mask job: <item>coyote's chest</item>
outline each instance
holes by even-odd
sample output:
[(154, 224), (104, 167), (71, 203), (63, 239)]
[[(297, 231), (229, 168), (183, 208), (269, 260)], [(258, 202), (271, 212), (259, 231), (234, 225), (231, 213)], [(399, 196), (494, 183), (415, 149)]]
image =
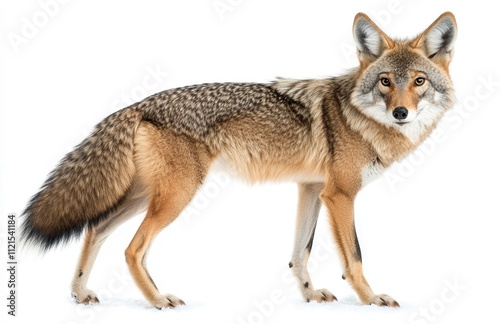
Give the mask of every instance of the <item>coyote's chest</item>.
[(379, 159), (375, 159), (375, 160), (364, 167), (361, 172), (361, 180), (362, 178), (361, 186), (363, 187), (377, 178), (382, 174), (385, 169), (385, 168), (382, 164)]

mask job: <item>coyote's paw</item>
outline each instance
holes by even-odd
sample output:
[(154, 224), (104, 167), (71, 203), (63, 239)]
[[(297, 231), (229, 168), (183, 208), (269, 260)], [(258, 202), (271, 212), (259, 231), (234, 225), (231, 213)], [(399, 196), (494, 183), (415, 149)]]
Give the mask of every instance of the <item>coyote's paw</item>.
[(75, 290), (72, 292), (72, 296), (78, 304), (83, 304), (87, 305), (92, 304), (98, 304), (99, 300), (94, 292), (88, 289), (77, 289), (79, 290)]
[(305, 298), (307, 302), (314, 301), (318, 302), (319, 303), (336, 301), (337, 299), (331, 292), (326, 289), (321, 289), (317, 290), (309, 290), (305, 292)]
[(157, 309), (170, 308), (174, 308), (183, 305), (185, 305), (184, 301), (172, 295), (166, 294), (168, 295), (164, 295), (160, 296), (154, 300), (153, 304)]
[(400, 307), (399, 303), (391, 297), (387, 295), (383, 294), (379, 295), (375, 295), (367, 304), (374, 304), (380, 306), (399, 307)]

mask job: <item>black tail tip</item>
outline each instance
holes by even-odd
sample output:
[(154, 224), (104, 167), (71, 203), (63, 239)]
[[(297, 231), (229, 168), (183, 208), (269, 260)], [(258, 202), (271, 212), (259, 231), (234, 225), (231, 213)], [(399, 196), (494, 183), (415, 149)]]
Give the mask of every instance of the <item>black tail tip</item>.
[(84, 226), (62, 231), (60, 229), (56, 230), (49, 227), (45, 228), (41, 228), (38, 226), (34, 225), (30, 218), (26, 216), (20, 227), (20, 243), (22, 247), (36, 248), (44, 253), (57, 246), (70, 243), (74, 239), (78, 238), (83, 230)]

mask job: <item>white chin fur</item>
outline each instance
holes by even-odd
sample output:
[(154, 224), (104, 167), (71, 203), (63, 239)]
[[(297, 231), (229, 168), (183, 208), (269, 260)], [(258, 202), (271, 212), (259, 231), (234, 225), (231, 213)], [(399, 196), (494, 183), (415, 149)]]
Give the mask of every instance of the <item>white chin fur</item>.
[(436, 106), (430, 103), (426, 100), (422, 100), (417, 107), (417, 110), (408, 110), (408, 117), (404, 120), (405, 124), (398, 124), (398, 121), (392, 116), (392, 112), (387, 111), (385, 104), (381, 101), (379, 104), (367, 107), (363, 107), (361, 111), (367, 116), (382, 124), (396, 129), (408, 138), (408, 139), (414, 143), (418, 143), (425, 131), (437, 121), (444, 111)]

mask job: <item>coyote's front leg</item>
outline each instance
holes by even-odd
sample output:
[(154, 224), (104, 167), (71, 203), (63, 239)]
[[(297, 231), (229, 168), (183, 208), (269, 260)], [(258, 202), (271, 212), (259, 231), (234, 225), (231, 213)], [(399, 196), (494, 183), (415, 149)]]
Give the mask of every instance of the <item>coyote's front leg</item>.
[(331, 302), (337, 299), (331, 292), (325, 289), (314, 289), (307, 267), (307, 263), (310, 255), (313, 243), (314, 235), (319, 213), (321, 202), (319, 195), (323, 187), (323, 183), (301, 183), (299, 186), (299, 199), (296, 230), (295, 242), (292, 260), (289, 264), (299, 282), (299, 286), (304, 298), (307, 302), (311, 301), (322, 302)]
[(343, 262), (344, 270), (344, 278), (348, 280), (364, 304), (375, 304), (381, 306), (399, 307), (399, 305), (394, 299), (387, 295), (378, 295), (374, 294), (363, 274), (361, 253), (355, 229), (354, 218), (354, 197), (356, 193), (337, 186), (331, 183), (327, 183), (321, 195), (324, 204), (328, 210), (334, 236)]

